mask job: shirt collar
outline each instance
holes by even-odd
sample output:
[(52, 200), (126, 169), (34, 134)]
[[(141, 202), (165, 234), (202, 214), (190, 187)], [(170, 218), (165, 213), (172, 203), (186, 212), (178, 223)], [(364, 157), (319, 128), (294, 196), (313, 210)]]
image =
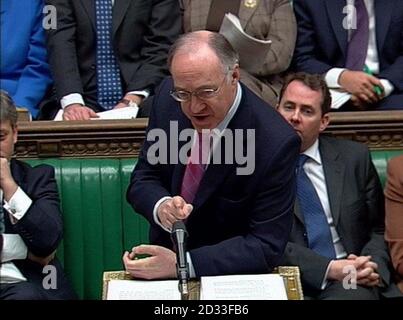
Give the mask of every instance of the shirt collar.
[(310, 159), (314, 160), (317, 164), (321, 165), (322, 163), (320, 154), (319, 149), (319, 139), (316, 139), (316, 140), (313, 145), (306, 150), (301, 154), (303, 154), (307, 155)]
[(216, 129), (217, 129), (221, 132), (226, 129), (229, 123), (235, 114), (239, 107), (242, 96), (242, 90), (241, 86), (238, 81), (237, 86), (237, 90), (236, 95), (234, 101), (232, 105), (228, 111), (225, 117), (218, 125)]

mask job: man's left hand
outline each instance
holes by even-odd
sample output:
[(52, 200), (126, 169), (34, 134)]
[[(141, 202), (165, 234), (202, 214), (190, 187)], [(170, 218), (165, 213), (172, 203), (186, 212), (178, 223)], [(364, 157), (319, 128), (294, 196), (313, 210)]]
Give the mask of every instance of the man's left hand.
[[(151, 279), (169, 279), (176, 278), (176, 254), (172, 251), (162, 246), (148, 245), (139, 245), (141, 246), (134, 247), (130, 253), (126, 251), (123, 256), (123, 260), (126, 271), (136, 278)], [(150, 255), (150, 257), (137, 259), (137, 256), (145, 254)]]

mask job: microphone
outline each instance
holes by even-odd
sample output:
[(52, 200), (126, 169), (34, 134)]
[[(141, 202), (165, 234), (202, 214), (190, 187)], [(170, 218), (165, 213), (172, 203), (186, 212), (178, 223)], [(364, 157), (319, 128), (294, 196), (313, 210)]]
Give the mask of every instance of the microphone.
[(186, 247), (186, 241), (188, 236), (185, 224), (181, 220), (177, 220), (179, 221), (174, 222), (171, 234), (171, 238), (174, 244), (175, 249), (177, 258), (177, 274), (179, 281), (179, 290), (181, 293), (182, 300), (188, 300), (189, 296), (188, 284), (189, 274), (189, 267), (187, 262)]

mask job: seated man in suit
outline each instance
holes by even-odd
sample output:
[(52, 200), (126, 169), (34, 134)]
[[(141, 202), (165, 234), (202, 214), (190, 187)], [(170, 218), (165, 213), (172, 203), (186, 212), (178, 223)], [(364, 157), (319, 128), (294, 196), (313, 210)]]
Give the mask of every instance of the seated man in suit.
[(54, 256), (55, 251), (61, 240), (63, 231), (59, 197), (53, 167), (43, 165), (33, 168), (27, 164), (11, 158), (14, 151), (14, 145), (17, 140), (17, 114), (15, 106), (9, 96), (1, 91), (0, 98), (1, 147), (0, 152), (0, 187), (4, 197), (1, 205), (5, 221), (5, 232), (3, 236), (3, 248), (0, 263), (0, 299), (24, 300), (51, 299), (71, 299), (76, 298), (63, 272), (61, 265)]
[(389, 284), (390, 273), (388, 267), (390, 260), (384, 238), (384, 204), (381, 184), (366, 145), (355, 142), (320, 136), (329, 123), (330, 95), (328, 88), (321, 76), (301, 73), (288, 76), (281, 92), (278, 111), (291, 124), (302, 139), (301, 153), (297, 168), (297, 195), (293, 229), (285, 253), (283, 264), (299, 266), (305, 296), (319, 299), (377, 299), (379, 295), (379, 288)]
[[(190, 265), (190, 276), (259, 273), (269, 272), (280, 262), (291, 228), (295, 183), (294, 170), (300, 147), (300, 140), (294, 131), (278, 113), (239, 82), (238, 56), (225, 38), (220, 34), (207, 31), (199, 31), (185, 34), (172, 46), (168, 61), (172, 77), (165, 80), (156, 94), (150, 118), (147, 137), (137, 164), (132, 174), (126, 198), (136, 211), (145, 217), (150, 224), (150, 240), (153, 245), (140, 245), (125, 253), (123, 259), (127, 271), (136, 277), (149, 279), (162, 278), (172, 278), (176, 276), (175, 255), (170, 237), (170, 231), (174, 221), (183, 220), (189, 233), (187, 254)], [(236, 154), (247, 154), (245, 161), (233, 160)], [(162, 134), (156, 155), (155, 134)], [(135, 260), (139, 254), (148, 254), (152, 257)], [(199, 149), (203, 159), (194, 158)], [(213, 139), (211, 144), (206, 138)]]
[(311, 73), (323, 74), (330, 89), (340, 89), (351, 94), (351, 99), (341, 107), (339, 111), (360, 110), (403, 109), (403, 2), (399, 0), (380, 1), (376, 0), (293, 0), (298, 29), (297, 40), (294, 56), (294, 63), (296, 70)]
[[(181, 20), (178, 0), (128, 0), (124, 1), (110, 0), (46, 0), (47, 4), (55, 6), (57, 14), (57, 28), (48, 30), (48, 46), (51, 69), (55, 79), (56, 95), (62, 109), (64, 120), (86, 120), (97, 116), (96, 112), (136, 105), (142, 106), (139, 116), (148, 116), (148, 97), (153, 94), (155, 88), (167, 73), (166, 60), (169, 48), (181, 31)], [(42, 112), (44, 118), (52, 118), (60, 108), (49, 104)]]
[(386, 225), (385, 238), (389, 245), (393, 265), (396, 271), (397, 283), (402, 295), (403, 293), (403, 156), (398, 156), (393, 158), (388, 162), (387, 173), (387, 180), (385, 188), (385, 207)]

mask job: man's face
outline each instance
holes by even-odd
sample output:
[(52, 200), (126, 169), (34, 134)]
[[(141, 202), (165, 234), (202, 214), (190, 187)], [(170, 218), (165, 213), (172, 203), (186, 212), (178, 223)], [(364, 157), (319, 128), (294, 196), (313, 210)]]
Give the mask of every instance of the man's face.
[(4, 121), (1, 121), (0, 124), (1, 139), (0, 142), (1, 142), (0, 147), (0, 157), (10, 160), (14, 152), (14, 145), (17, 141), (17, 129), (12, 127), (11, 122), (8, 120)]
[[(203, 49), (202, 52), (194, 54), (188, 53), (177, 54), (172, 61), (171, 71), (174, 82), (174, 90), (181, 91), (193, 92), (188, 101), (181, 102), (181, 109), (190, 120), (197, 131), (204, 129), (214, 129), (224, 119), (234, 100), (236, 95), (237, 83), (239, 79), (239, 68), (237, 67), (225, 73), (221, 64), (216, 56), (211, 50)], [(200, 92), (205, 89), (212, 90), (215, 92), (211, 97), (205, 99), (194, 94), (196, 92)]]
[(277, 108), (280, 113), (294, 128), (302, 140), (301, 153), (308, 149), (316, 140), (321, 132), (325, 130), (329, 122), (329, 118), (328, 114), (322, 115), (321, 109), (322, 99), (322, 93), (311, 89), (298, 80), (293, 80), (288, 86)]

